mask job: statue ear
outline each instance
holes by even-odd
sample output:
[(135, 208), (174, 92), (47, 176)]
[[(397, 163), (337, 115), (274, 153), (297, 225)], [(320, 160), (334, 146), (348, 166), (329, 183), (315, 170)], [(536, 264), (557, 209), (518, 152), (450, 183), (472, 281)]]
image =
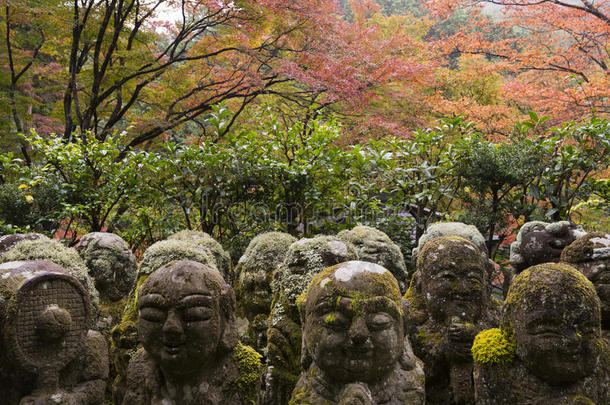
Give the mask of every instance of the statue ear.
[(307, 349), (306, 342), (305, 338), (306, 338), (305, 328), (306, 322), (306, 299), (304, 295), (297, 300), (297, 306), (299, 313), (301, 324), (302, 333), (301, 352), (301, 362), (303, 369), (308, 369), (313, 359)]
[(400, 303), (403, 313), (402, 317), (403, 329), (403, 335), (406, 336), (408, 330), (409, 324), (408, 326), (409, 312), (409, 306), (410, 308), (408, 301), (402, 299), (401, 298)]
[(235, 295), (232, 287), (228, 284), (224, 284), (221, 289), (219, 300), (220, 312), (223, 323), (223, 330), (221, 334), (220, 345), (224, 350), (228, 351), (232, 350), (238, 344), (238, 334), (235, 313), (235, 303), (236, 305)]

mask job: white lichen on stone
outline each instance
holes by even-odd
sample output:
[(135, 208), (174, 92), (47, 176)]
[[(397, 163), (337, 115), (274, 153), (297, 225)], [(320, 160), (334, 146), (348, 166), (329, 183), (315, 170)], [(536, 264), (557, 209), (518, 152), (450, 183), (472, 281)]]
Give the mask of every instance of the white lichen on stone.
[(335, 270), (334, 274), (334, 278), (339, 281), (343, 281), (344, 282), (349, 281), (353, 278), (367, 272), (369, 273), (382, 274), (389, 271), (388, 270), (376, 264), (368, 262), (358, 261), (350, 261), (341, 265)]

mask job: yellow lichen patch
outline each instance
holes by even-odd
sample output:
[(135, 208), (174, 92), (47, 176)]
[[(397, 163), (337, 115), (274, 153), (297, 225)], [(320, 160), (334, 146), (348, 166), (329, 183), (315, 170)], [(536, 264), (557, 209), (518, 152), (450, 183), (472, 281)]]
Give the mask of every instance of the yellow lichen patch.
[(475, 338), (472, 349), (473, 358), (475, 362), (484, 366), (506, 366), (513, 362), (515, 357), (516, 347), (514, 341), (498, 328), (481, 331)]
[(255, 351), (252, 347), (238, 343), (233, 352), (233, 357), (236, 363), (239, 373), (239, 377), (233, 381), (232, 385), (239, 395), (242, 403), (256, 405), (257, 399), (258, 383), (262, 368), (261, 361), (261, 355)]

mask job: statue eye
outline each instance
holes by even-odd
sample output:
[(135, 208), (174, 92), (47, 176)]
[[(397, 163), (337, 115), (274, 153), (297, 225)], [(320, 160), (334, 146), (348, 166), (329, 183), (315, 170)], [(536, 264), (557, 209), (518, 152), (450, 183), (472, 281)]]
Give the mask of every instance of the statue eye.
[(339, 312), (332, 312), (325, 315), (323, 319), (326, 327), (333, 330), (337, 331), (341, 331), (349, 329), (350, 324), (348, 320), (344, 315)]
[(184, 321), (189, 322), (206, 321), (212, 317), (212, 311), (210, 308), (203, 306), (198, 306), (194, 307), (190, 307), (185, 309), (183, 313), (183, 317)]
[(381, 313), (375, 314), (369, 319), (368, 326), (371, 330), (384, 330), (389, 328), (393, 326), (394, 320), (389, 314)]
[(140, 318), (152, 322), (163, 322), (166, 318), (166, 311), (159, 308), (153, 307), (144, 307), (140, 309), (139, 314)]

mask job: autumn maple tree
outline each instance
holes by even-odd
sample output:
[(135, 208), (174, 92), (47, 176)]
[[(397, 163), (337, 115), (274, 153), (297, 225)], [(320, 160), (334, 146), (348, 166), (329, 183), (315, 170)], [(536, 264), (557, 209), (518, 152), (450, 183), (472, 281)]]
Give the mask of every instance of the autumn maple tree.
[[(500, 16), (494, 20), (479, 20), (478, 25), (468, 32), (459, 32), (444, 37), (437, 45), (446, 53), (454, 52), (483, 55), (491, 61), (501, 64), (497, 71), (503, 71), (507, 79), (504, 89), (506, 98), (519, 105), (523, 111), (532, 109), (551, 116), (554, 123), (580, 118), (584, 115), (598, 114), (605, 115), (609, 114), (610, 80), (610, 3), (606, 1), (586, 0), (575, 1), (555, 0), (428, 0), (427, 4), (437, 17), (446, 17), (459, 10), (467, 9), (471, 16), (479, 15), (487, 10), (484, 6), (500, 7)], [(490, 40), (487, 34), (498, 25), (514, 34), (502, 39)]]

